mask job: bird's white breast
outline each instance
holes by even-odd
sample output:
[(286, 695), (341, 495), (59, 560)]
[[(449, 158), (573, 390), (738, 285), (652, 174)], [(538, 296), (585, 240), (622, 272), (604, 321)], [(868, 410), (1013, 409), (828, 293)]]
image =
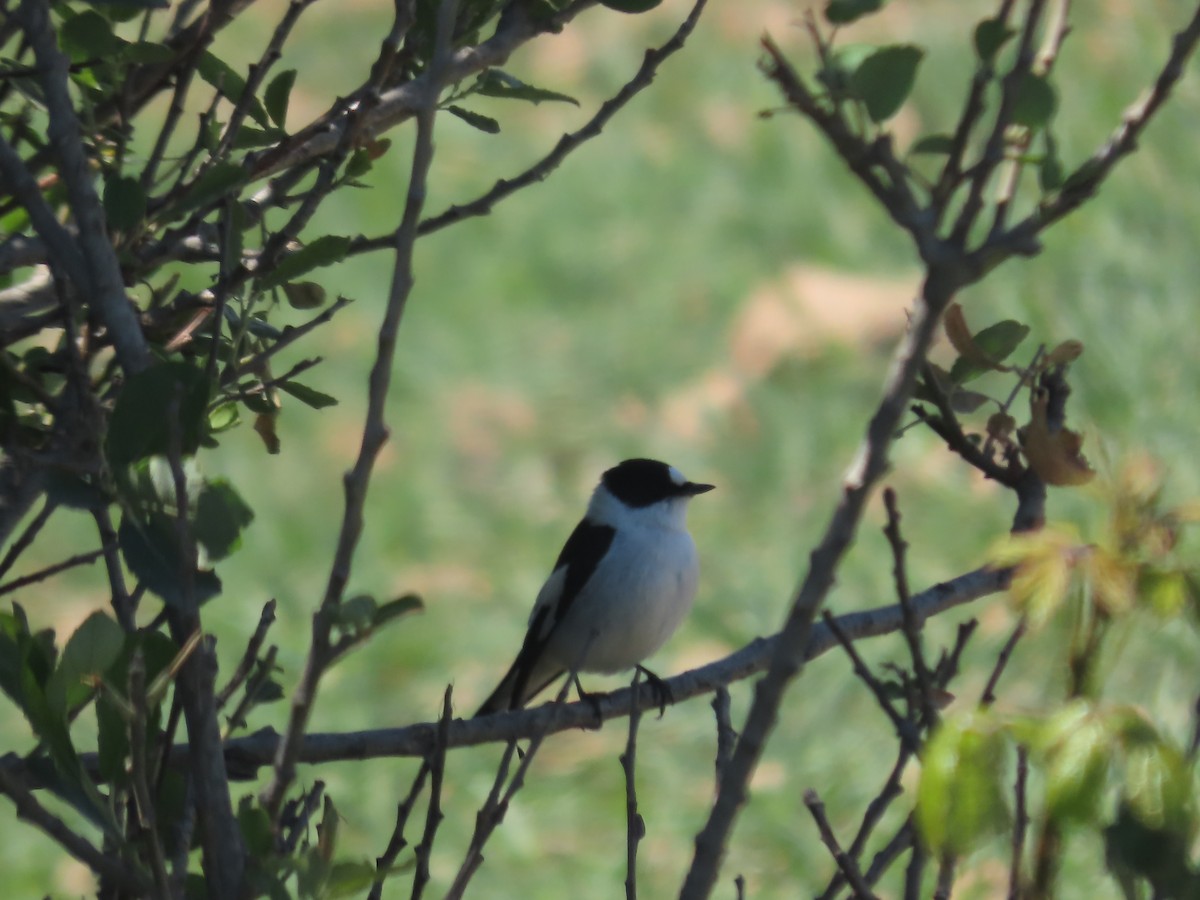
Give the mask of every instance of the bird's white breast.
[[(641, 512), (646, 514), (622, 519), (608, 551), (570, 606), (545, 651), (567, 668), (577, 667), (584, 671), (615, 672), (630, 668), (651, 655), (671, 636), (690, 610), (696, 590), (698, 574), (697, 554), (692, 539), (683, 524), (684, 501), (677, 504), (669, 502)], [(573, 658), (583, 646), (587, 648), (584, 660)]]

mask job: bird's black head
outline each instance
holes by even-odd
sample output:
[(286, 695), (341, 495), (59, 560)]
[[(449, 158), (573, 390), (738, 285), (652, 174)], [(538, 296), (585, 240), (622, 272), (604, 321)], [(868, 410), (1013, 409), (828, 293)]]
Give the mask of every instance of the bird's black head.
[(605, 472), (601, 481), (608, 491), (627, 506), (636, 508), (648, 506), (669, 498), (694, 496), (713, 489), (715, 485), (691, 482), (672, 466), (657, 460), (637, 458), (626, 460)]

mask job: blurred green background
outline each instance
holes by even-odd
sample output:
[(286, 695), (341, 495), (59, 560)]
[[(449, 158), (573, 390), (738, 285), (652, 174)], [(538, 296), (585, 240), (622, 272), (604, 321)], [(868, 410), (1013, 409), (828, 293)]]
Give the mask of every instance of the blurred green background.
[[(754, 66), (764, 30), (811, 69), (800, 3), (713, 0), (687, 49), (664, 66), (653, 86), (549, 179), (476, 218), (419, 243), (416, 290), (404, 319), (388, 418), (393, 433), (376, 470), (351, 592), (422, 594), (428, 610), (385, 631), (325, 678), (312, 730), (354, 730), (431, 720), (449, 682), (460, 714), (470, 714), (512, 660), (534, 595), (602, 469), (629, 455), (658, 456), (720, 489), (692, 505), (691, 524), (704, 570), (694, 615), (650, 665), (663, 676), (719, 657), (777, 628), (868, 417), (918, 277), (911, 249), (808, 124), (789, 114), (760, 119), (779, 99)], [(1172, 495), (1197, 496), (1197, 325), (1200, 87), (1193, 64), (1175, 98), (1097, 200), (1050, 232), (1040, 258), (1007, 264), (961, 298), (975, 327), (1012, 315), (1033, 325), (1031, 344), (1077, 338), (1088, 348), (1074, 368), (1071, 417), (1102, 472), (1138, 451), (1159, 459)], [(269, 597), (280, 601), (273, 634), (289, 688), (304, 661), (310, 616), (323, 591), (341, 513), (341, 476), (358, 450), (365, 382), (392, 265), (379, 253), (317, 274), (328, 289), (358, 301), (277, 367), (317, 353), (326, 360), (301, 380), (342, 400), (322, 413), (288, 402), (280, 420), (283, 454), (272, 458), (245, 425), (201, 459), (207, 473), (229, 476), (258, 513), (241, 551), (219, 568), (226, 593), (204, 610), (227, 671)], [(846, 841), (891, 764), (890, 726), (840, 654), (819, 659), (792, 689), (727, 860), (720, 897), (741, 873), (750, 897), (794, 896), (819, 890), (834, 869), (800, 800), (816, 787)], [(625, 843), (620, 722), (597, 733), (560, 734), (546, 743), (476, 879), (475, 897), (606, 898), (622, 895)], [(472, 100), (467, 106), (500, 119), (504, 132), (490, 137), (447, 115), (438, 120), (429, 213), (468, 199), (534, 161), (634, 73), (645, 47), (665, 41), (689, 4), (672, 0), (638, 18), (598, 9), (514, 56), (507, 69), (523, 80), (577, 96), (583, 106)], [(1062, 94), (1054, 128), (1068, 166), (1092, 152), (1147, 82), (1185, 14), (1182, 3), (1081, 3), (1055, 77)], [(1013, 501), (961, 465), (930, 435), (914, 428), (897, 446), (890, 483), (899, 491), (915, 588), (970, 570), (1008, 523)], [(643, 721), (638, 761), (641, 810), (649, 830), (640, 854), (643, 895), (673, 895), (712, 799), (713, 718), (707, 702), (693, 701)], [(993, 4), (897, 0), (845, 40), (919, 43), (928, 48), (912, 102), (893, 123), (899, 145), (951, 125), (971, 72), (970, 30)], [(306, 12), (282, 65), (300, 67), (289, 123), (297, 128), (358, 82), (390, 20), (390, 4), (345, 1)], [(1123, 641), (1110, 696), (1132, 699), (1185, 734), (1197, 680), (1197, 638), (1183, 625), (1144, 620)], [(302, 784), (324, 779), (342, 814), (341, 853), (370, 859), (382, 851), (415, 764), (394, 760), (301, 769)], [(12, 896), (73, 896), (93, 890), (88, 875), (3, 807), (0, 865)], [(501, 749), (452, 752), (430, 896), (441, 895), (453, 877)], [(368, 178), (370, 189), (344, 192), (324, 208), (309, 233), (379, 234), (396, 227), (407, 179), (406, 132)], [(829, 600), (835, 612), (892, 603), (889, 559), (877, 500)], [(956, 623), (976, 615), (982, 623), (955, 694), (973, 703), (1015, 618), (996, 597), (931, 624), (929, 646), (950, 640)], [(100, 569), (73, 573), (20, 594), (32, 621), (67, 632), (107, 598)], [(1022, 643), (1002, 687), (1005, 708), (1035, 707), (1060, 697), (1052, 630)], [(1007, 848), (1000, 841), (963, 864), (956, 897), (993, 897), (1006, 890)], [(1118, 896), (1102, 871), (1102, 846), (1075, 840), (1062, 896)], [(88, 521), (64, 512), (37, 543), (24, 572), (95, 543)], [(261, 0), (223, 40), (227, 60), (252, 59), (286, 4)], [(1095, 529), (1103, 511), (1094, 491), (1052, 493), (1049, 513)], [(11, 706), (0, 709), (4, 747), (27, 749), (28, 729)], [(898, 637), (862, 646), (870, 662), (906, 658)], [(284, 725), (283, 703), (257, 711), (250, 728)], [(749, 687), (733, 690), (735, 726), (748, 710)]]

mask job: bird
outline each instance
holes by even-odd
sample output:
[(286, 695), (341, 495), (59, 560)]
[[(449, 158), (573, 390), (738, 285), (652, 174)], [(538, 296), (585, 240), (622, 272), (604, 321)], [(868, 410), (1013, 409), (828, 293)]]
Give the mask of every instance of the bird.
[(715, 485), (690, 481), (677, 468), (655, 459), (628, 458), (604, 472), (591, 496), (585, 516), (572, 531), (536, 599), (521, 648), (509, 670), (475, 716), (520, 708), (564, 673), (597, 672), (610, 674), (638, 667), (654, 682), (662, 682), (639, 665), (667, 641), (691, 609), (699, 577), (696, 547), (686, 525), (687, 504), (694, 497), (712, 490)]

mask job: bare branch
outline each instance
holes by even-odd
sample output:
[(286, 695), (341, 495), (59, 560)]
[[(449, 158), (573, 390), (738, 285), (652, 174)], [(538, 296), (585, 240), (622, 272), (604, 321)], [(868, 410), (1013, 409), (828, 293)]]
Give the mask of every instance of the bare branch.
[(388, 437), (385, 410), (400, 323), (414, 284), (413, 255), (419, 221), (426, 197), (426, 183), (433, 156), (433, 129), (442, 86), (454, 78), (448, 60), (452, 28), (457, 7), (455, 0), (443, 0), (439, 10), (434, 57), (420, 98), (416, 137), (405, 209), (395, 233), (396, 257), (390, 294), (379, 334), (376, 358), (369, 377), (368, 407), (359, 454), (353, 469), (344, 476), (345, 508), (337, 546), (323, 600), (313, 619), (311, 647), (300, 682), (294, 695), (288, 724), (275, 761), (273, 777), (260, 798), (272, 821), (276, 820), (287, 789), (293, 779), (297, 753), (315, 700), (319, 682), (327, 665), (334, 613), (340, 605), (363, 526), (363, 509), (376, 458)]
[[(121, 367), (130, 373), (139, 371), (149, 363), (149, 352), (136, 315), (126, 295), (118, 261), (107, 235), (105, 215), (90, 175), (81, 140), (81, 128), (68, 91), (68, 60), (58, 48), (46, 0), (22, 0), (16, 14), (34, 51), (38, 65), (50, 119), (48, 137), (58, 159), (78, 232), (78, 255), (82, 256), (85, 280), (72, 279), (82, 295), (90, 298), (92, 307), (109, 330)], [(43, 239), (48, 239), (49, 232), (42, 232)]]
[[(592, 694), (588, 701), (566, 704), (553, 704), (451, 722), (447, 735), (448, 749), (521, 739), (586, 727), (595, 728), (597, 723), (629, 715), (631, 698), (642, 711), (658, 707), (660, 698), (642, 690), (633, 698), (629, 687), (606, 694)], [(309, 764), (373, 758), (427, 757), (435, 746), (437, 723), (433, 722), (370, 731), (305, 735), (295, 761)], [(713, 691), (766, 670), (777, 648), (779, 636), (758, 639), (722, 659), (666, 680), (672, 705)], [(978, 569), (912, 597), (914, 611), (920, 621), (947, 610), (1007, 588), (1011, 570)], [(270, 764), (279, 751), (280, 737), (273, 729), (265, 728), (251, 735), (226, 742), (226, 751), (232, 767), (249, 778), (257, 767)], [(893, 633), (903, 628), (903, 613), (896, 605), (842, 615), (836, 619), (845, 635), (856, 640)], [(839, 645), (831, 630), (822, 623), (815, 624), (804, 655), (806, 661), (820, 656)], [(186, 764), (190, 749), (182, 744), (174, 746), (169, 758), (173, 764)], [(89, 773), (98, 773), (96, 754), (84, 754), (80, 757)], [(19, 773), (33, 784), (33, 775), (21, 766)]]
[(59, 563), (51, 565), (28, 575), (14, 579), (0, 586), (0, 596), (28, 586), (46, 579), (65, 570), (82, 565), (89, 565), (106, 553), (106, 547), (96, 550), (74, 555)]
[(722, 779), (716, 801), (703, 829), (696, 837), (694, 856), (681, 892), (683, 900), (700, 900), (710, 895), (736, 817), (746, 800), (747, 785), (764, 748), (788, 686), (801, 672), (814, 620), (833, 582), (835, 572), (854, 536), (872, 490), (886, 470), (889, 452), (902, 416), (911, 398), (917, 375), (925, 360), (942, 314), (958, 286), (959, 273), (931, 267), (906, 334), (898, 346), (881, 397), (843, 485), (842, 496), (818, 545), (811, 555), (809, 569), (790, 608), (765, 678), (757, 684), (754, 699), (735, 753)]

